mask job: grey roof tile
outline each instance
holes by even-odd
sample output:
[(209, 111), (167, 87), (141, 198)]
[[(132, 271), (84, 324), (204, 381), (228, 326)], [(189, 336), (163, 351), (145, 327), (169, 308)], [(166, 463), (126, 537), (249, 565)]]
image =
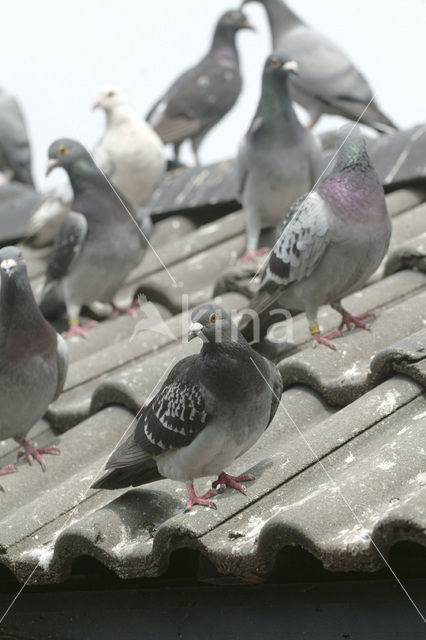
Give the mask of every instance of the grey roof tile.
[[(332, 405), (343, 406), (351, 402), (376, 385), (384, 378), (387, 372), (376, 366), (374, 370), (370, 367), (372, 361), (381, 351), (390, 347), (403, 336), (407, 336), (421, 329), (426, 318), (426, 290), (380, 312), (376, 317), (371, 331), (359, 330), (346, 333), (334, 341), (340, 352), (308, 348), (301, 352), (282, 361), (279, 366), (285, 387), (295, 384), (305, 384), (316, 390)], [(419, 314), (419, 309), (425, 309), (424, 315)]]
[[(413, 262), (402, 260), (392, 276), (382, 269), (373, 283), (344, 301), (353, 313), (376, 312), (371, 334), (357, 329), (337, 340), (338, 354), (322, 348), (312, 350), (305, 316), (297, 316), (293, 322), (293, 342), (300, 351), (280, 363), (287, 387), (275, 420), (256, 445), (232, 466), (230, 472), (253, 470), (257, 480), (248, 484), (246, 497), (230, 490), (216, 498), (218, 510), (196, 509), (184, 515), (184, 488), (168, 480), (128, 491), (87, 491), (94, 478), (103, 468), (104, 462), (158, 382), (159, 376), (174, 360), (200, 345), (180, 343), (186, 314), (170, 316), (182, 311), (181, 292), (189, 294), (189, 305), (211, 297), (214, 279), (236, 256), (244, 242), (242, 211), (191, 231), (193, 223), (181, 218), (182, 235), (177, 243), (165, 243), (173, 218), (161, 222), (155, 246), (177, 280), (186, 283), (175, 291), (153, 255), (131, 275), (118, 298), (130, 297), (139, 286), (153, 293), (155, 307), (146, 306), (134, 316), (106, 320), (88, 334), (88, 340), (70, 340), (71, 364), (65, 392), (51, 407), (44, 422), (39, 423), (31, 435), (44, 445), (57, 440), (63, 454), (49, 457), (47, 471), (21, 464), (17, 473), (1, 479), (7, 493), (0, 495), (0, 561), (24, 581), (40, 559), (32, 582), (60, 582), (68, 577), (74, 559), (89, 554), (124, 578), (160, 575), (167, 567), (170, 554), (179, 547), (192, 547), (207, 557), (221, 573), (263, 576), (272, 568), (276, 552), (286, 545), (299, 545), (309, 550), (332, 570), (373, 570), (381, 564), (368, 538), (371, 534), (386, 556), (391, 545), (401, 539), (426, 544), (423, 529), (421, 458), (425, 415), (421, 386), (425, 384), (424, 325), (420, 316), (425, 306), (425, 277)], [(194, 172), (186, 191), (182, 193), (186, 177), (170, 177), (171, 191), (157, 194), (157, 211), (193, 211), (208, 221), (234, 204), (224, 165)], [(423, 191), (404, 188), (386, 196), (395, 222), (390, 256), (406, 242), (411, 250), (424, 230)], [(43, 251), (24, 249), (33, 283), (40, 283), (44, 268)], [(134, 327), (153, 309), (160, 312), (166, 320), (145, 330), (129, 342)], [(14, 460), (18, 446), (10, 440), (1, 446), (0, 465)], [(236, 310), (248, 303), (244, 295), (228, 293), (223, 296), (224, 305)], [(335, 328), (338, 315), (324, 307), (319, 318), (324, 331)], [(333, 483), (337, 485), (359, 518), (359, 526)], [(198, 489), (208, 486), (208, 478), (197, 482)]]
[(413, 269), (417, 269), (423, 272), (426, 272), (426, 232), (421, 234), (402, 243), (392, 250), (387, 259), (384, 269), (384, 275), (387, 276), (399, 270), (408, 268)]

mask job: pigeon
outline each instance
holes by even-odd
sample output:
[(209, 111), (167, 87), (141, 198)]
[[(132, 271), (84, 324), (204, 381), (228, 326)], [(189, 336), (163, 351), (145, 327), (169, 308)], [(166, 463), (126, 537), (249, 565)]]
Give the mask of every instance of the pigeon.
[(238, 193), (246, 214), (246, 251), (239, 261), (243, 261), (269, 249), (258, 249), (260, 231), (269, 228), (273, 229), (272, 237), (276, 239), (276, 231), (281, 227), (285, 214), (295, 200), (313, 187), (316, 179), (319, 175), (322, 163), (321, 145), (313, 133), (304, 128), (298, 119), (290, 99), (287, 80), (290, 74), (297, 73), (297, 62), (286, 59), (282, 54), (272, 54), (267, 58), (263, 74), (261, 98), (252, 123), (240, 146), (236, 169)]
[[(48, 154), (47, 174), (56, 167), (63, 167), (68, 174), (74, 194), (72, 209), (65, 217), (55, 240), (52, 252), (48, 262), (45, 281), (40, 303), (42, 307), (54, 289), (61, 288), (66, 306), (70, 328), (63, 336), (79, 335), (86, 338), (85, 330), (93, 325), (93, 321), (84, 326), (79, 326), (79, 317), (82, 304), (89, 305), (96, 301), (109, 302), (115, 312), (130, 312), (130, 309), (121, 309), (112, 302), (113, 297), (131, 270), (139, 264), (144, 254), (150, 229), (150, 217), (142, 221), (137, 219), (137, 213), (132, 206), (110, 183), (98, 168), (88, 151), (78, 141), (62, 138), (51, 144)], [(143, 231), (138, 232), (135, 221)]]
[(11, 180), (34, 186), (31, 168), (31, 152), (29, 140), (25, 122), (21, 109), (17, 101), (3, 89), (0, 88), (0, 171), (4, 172), (3, 181), (5, 184)]
[[(45, 413), (50, 403), (58, 397), (63, 389), (68, 367), (68, 350), (65, 341), (54, 330), (45, 319), (37, 306), (27, 275), (26, 263), (20, 250), (12, 245), (0, 250), (0, 270), (1, 278), (0, 301), (0, 440), (13, 438), (23, 446), (25, 452), (20, 452), (19, 457), (24, 456), (31, 464), (34, 458), (45, 471), (46, 465), (41, 454), (58, 452), (57, 447), (53, 446), (38, 449), (31, 445), (25, 438), (30, 429)], [(16, 469), (11, 464), (0, 470), (0, 476)]]
[[(332, 338), (338, 336), (343, 326), (369, 328), (364, 321), (370, 314), (358, 318), (349, 313), (342, 305), (341, 298), (360, 288), (376, 270), (388, 249), (391, 233), (391, 221), (380, 182), (366, 150), (366, 144), (357, 125), (347, 124), (338, 131), (340, 146), (330, 171), (322, 178), (314, 190), (294, 203), (283, 226), (281, 235), (271, 254), (257, 293), (249, 306), (258, 314), (262, 334), (269, 325), (282, 319), (277, 314), (276, 307), (293, 312), (305, 311), (313, 341), (335, 349)], [(327, 336), (321, 336), (317, 320), (318, 307), (323, 304), (329, 304), (342, 315), (341, 327)], [(247, 339), (258, 339), (253, 335), (254, 323), (245, 315), (239, 327)], [(274, 313), (267, 312), (275, 306)]]
[(160, 138), (150, 125), (137, 114), (127, 102), (125, 97), (118, 87), (107, 85), (99, 88), (93, 103), (93, 109), (102, 108), (106, 115), (106, 130), (94, 152), (94, 159), (99, 168), (104, 172), (114, 185), (134, 205), (142, 205), (148, 201), (160, 182), (167, 165), (163, 150), (163, 144)]
[[(218, 487), (222, 490), (229, 486), (245, 493), (245, 487), (240, 483), (254, 478), (248, 474), (233, 477), (223, 470), (255, 443), (272, 421), (279, 404), (283, 388), (282, 378), (276, 366), (254, 351), (238, 331), (228, 314), (220, 306), (209, 303), (198, 306), (193, 312), (187, 340), (200, 336), (204, 343), (200, 353), (183, 358), (173, 367), (159, 392), (142, 411), (132, 435), (114, 451), (106, 465), (107, 472), (91, 487), (109, 489), (137, 486), (163, 478), (168, 478), (186, 483), (188, 493), (187, 512), (194, 504), (215, 507), (211, 499)], [(212, 475), (219, 476), (205, 495), (197, 496), (194, 487), (194, 479)]]
[(148, 114), (146, 119), (155, 129), (165, 144), (174, 144), (175, 160), (178, 161), (180, 144), (190, 138), (196, 165), (200, 165), (198, 150), (202, 141), (209, 130), (217, 124), (228, 112), (233, 107), (239, 96), (242, 85), (238, 54), (235, 42), (236, 32), (241, 29), (254, 29), (245, 16), (239, 9), (224, 13), (216, 26), (211, 47), (206, 56), (195, 66), (180, 76), (157, 102)]
[[(309, 112), (311, 120), (309, 127), (313, 127), (322, 114), (335, 114), (360, 122), (373, 128), (380, 132), (390, 132), (398, 127), (382, 112), (373, 98), (373, 92), (366, 79), (342, 50), (332, 41), (306, 24), (281, 0), (256, 0), (264, 5), (270, 25), (274, 51), (282, 51), (299, 64), (299, 75), (291, 80), (291, 90), (292, 98)], [(254, 0), (243, 0), (242, 6)]]

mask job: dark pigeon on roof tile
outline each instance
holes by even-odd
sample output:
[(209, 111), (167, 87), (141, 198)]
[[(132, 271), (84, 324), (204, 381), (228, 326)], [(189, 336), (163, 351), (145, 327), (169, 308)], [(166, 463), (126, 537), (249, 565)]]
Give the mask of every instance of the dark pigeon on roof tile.
[(3, 89), (0, 88), (0, 171), (4, 172), (6, 181), (12, 180), (34, 186), (31, 169), (31, 152), (29, 140), (24, 118), (20, 107), (17, 101)]
[[(330, 339), (341, 334), (338, 329), (327, 337), (321, 336), (317, 318), (319, 305), (330, 304), (342, 315), (342, 322), (339, 328), (354, 326), (369, 328), (364, 321), (369, 314), (357, 319), (342, 307), (341, 298), (360, 288), (377, 269), (388, 248), (391, 234), (391, 221), (386, 204), (383, 190), (366, 150), (365, 142), (358, 128), (346, 124), (340, 131), (342, 145), (331, 170), (319, 183), (314, 191), (296, 202), (291, 209), (279, 239), (271, 254), (257, 294), (251, 304), (252, 308), (268, 322), (277, 321), (277, 316), (266, 317), (270, 308), (275, 305), (290, 311), (305, 311), (314, 341), (335, 348)], [(252, 338), (253, 322), (247, 315), (240, 325), (245, 336)]]
[[(272, 421), (278, 406), (282, 391), (282, 380), (277, 367), (252, 350), (223, 308), (212, 304), (206, 304), (194, 309), (188, 338), (201, 337), (203, 341), (201, 353), (181, 359), (172, 369), (161, 389), (140, 415), (135, 431), (112, 455), (107, 464), (108, 472), (92, 487), (110, 489), (141, 485), (165, 477), (186, 483), (188, 491), (187, 511), (195, 504), (214, 506), (210, 498), (218, 487), (230, 486), (245, 492), (242, 482), (251, 476), (230, 476), (223, 470), (255, 443)], [(212, 489), (201, 497), (196, 496), (193, 484), (194, 479), (210, 475), (219, 475)]]
[[(383, 113), (375, 102), (372, 90), (363, 74), (359, 71), (348, 57), (336, 44), (301, 20), (282, 0), (258, 0), (265, 8), (270, 25), (274, 50), (285, 52), (287, 56), (297, 61), (300, 71), (297, 77), (292, 78), (292, 97), (310, 113), (312, 126), (318, 121), (322, 114), (336, 114), (369, 126), (381, 132), (385, 132), (397, 128), (392, 121)], [(243, 6), (254, 0), (243, 0)]]
[[(26, 264), (18, 248), (10, 246), (0, 250), (0, 271), (1, 279), (0, 302), (0, 441), (12, 437), (24, 447), (25, 453), (21, 453), (31, 462), (35, 458), (45, 470), (45, 464), (42, 454), (57, 450), (55, 446), (38, 449), (29, 444), (25, 438), (30, 429), (45, 413), (50, 403), (60, 395), (64, 386), (68, 365), (68, 351), (65, 341), (53, 329), (44, 318), (35, 301), (27, 275)], [(1, 476), (14, 468), (10, 465), (0, 471)]]
[(289, 76), (297, 72), (297, 63), (278, 53), (270, 55), (267, 59), (264, 67), (260, 100), (256, 113), (248, 131), (241, 144), (237, 159), (237, 189), (246, 214), (246, 251), (241, 261), (251, 257), (266, 249), (258, 249), (260, 233), (265, 229), (271, 229), (272, 244), (288, 210), (295, 200), (307, 192), (313, 187), (322, 165), (322, 155), (320, 143), (313, 134), (300, 123), (292, 104), (289, 93), (288, 82)]
[[(112, 299), (131, 270), (137, 266), (143, 257), (151, 227), (149, 214), (142, 220), (137, 220), (137, 211), (112, 186), (95, 164), (91, 156), (83, 146), (76, 141), (63, 138), (51, 144), (49, 151), (48, 172), (57, 167), (62, 167), (67, 171), (74, 193), (73, 209), (65, 217), (55, 242), (47, 268), (46, 279), (42, 295), (41, 308), (47, 306), (49, 298), (56, 290), (61, 289), (65, 300), (70, 327), (69, 335), (75, 334), (84, 335), (84, 329), (78, 325), (82, 304), (89, 306), (96, 300), (112, 303)], [(135, 221), (140, 226), (142, 233), (136, 227)]]
[(197, 166), (199, 164), (198, 149), (207, 132), (220, 121), (234, 105), (240, 94), (242, 83), (239, 65), (239, 59), (235, 41), (237, 31), (241, 29), (253, 29), (245, 15), (237, 9), (223, 14), (216, 27), (211, 48), (205, 57), (196, 65), (180, 76), (157, 102), (145, 118), (155, 129), (165, 144), (173, 143), (177, 161), (180, 145), (185, 139), (190, 139)]

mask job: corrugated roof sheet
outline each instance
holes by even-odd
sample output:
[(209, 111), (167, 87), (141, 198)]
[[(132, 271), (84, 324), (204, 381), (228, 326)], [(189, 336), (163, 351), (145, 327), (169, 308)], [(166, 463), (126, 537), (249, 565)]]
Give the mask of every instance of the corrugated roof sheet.
[[(149, 298), (134, 315), (107, 319), (89, 332), (87, 341), (76, 337), (69, 341), (71, 364), (64, 392), (30, 434), (38, 444), (57, 443), (62, 455), (49, 457), (47, 472), (21, 463), (18, 473), (2, 477), (0, 536), (0, 562), (23, 582), (39, 562), (30, 583), (55, 583), (66, 579), (76, 558), (91, 555), (123, 578), (157, 576), (166, 570), (171, 552), (183, 547), (198, 550), (224, 575), (262, 577), (272, 569), (278, 550), (293, 544), (308, 550), (332, 571), (372, 571), (381, 567), (393, 544), (404, 539), (425, 545), (425, 454), (426, 406), (423, 393), (426, 382), (426, 263), (425, 240), (426, 190), (403, 188), (386, 196), (395, 224), (388, 259), (363, 290), (350, 296), (348, 307), (357, 314), (372, 311), (376, 316), (371, 332), (356, 330), (336, 339), (337, 353), (324, 348), (312, 349), (304, 315), (294, 318), (291, 352), (279, 365), (285, 384), (282, 406), (268, 431), (229, 471), (251, 471), (257, 479), (248, 485), (247, 497), (230, 490), (216, 497), (217, 511), (197, 508), (185, 515), (185, 487), (167, 479), (138, 489), (111, 491), (88, 490), (119, 439), (132, 428), (134, 417), (173, 360), (200, 348), (195, 342), (186, 344), (179, 341), (188, 326), (188, 309), (181, 304), (184, 293), (189, 308), (212, 297), (217, 276), (222, 303), (231, 310), (244, 307), (250, 294), (247, 268), (234, 265), (244, 244), (242, 211), (195, 228), (182, 213), (225, 203), (224, 212), (233, 196), (219, 166), (214, 180), (209, 169), (185, 172), (167, 178), (174, 187), (157, 194), (158, 211), (177, 212), (158, 226), (156, 246), (176, 285), (151, 253), (130, 276), (118, 296), (127, 299), (142, 290)], [(41, 285), (46, 250), (24, 249), (35, 290)], [(18, 446), (11, 440), (0, 443), (0, 466), (14, 461)], [(324, 330), (335, 328), (338, 315), (324, 307), (319, 318)], [(128, 341), (140, 321), (146, 329)], [(209, 484), (207, 478), (197, 482), (199, 489)]]

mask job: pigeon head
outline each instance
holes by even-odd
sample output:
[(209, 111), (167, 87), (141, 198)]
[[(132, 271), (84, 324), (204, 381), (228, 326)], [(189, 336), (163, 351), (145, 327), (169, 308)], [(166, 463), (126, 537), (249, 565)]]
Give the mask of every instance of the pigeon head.
[(370, 166), (371, 164), (368, 154), (365, 140), (361, 133), (359, 126), (349, 123), (341, 127), (338, 132), (338, 151), (334, 167), (334, 172), (338, 172), (348, 168), (359, 166)]
[(237, 31), (241, 29), (246, 29), (255, 30), (253, 26), (249, 21), (246, 15), (240, 10), (231, 10), (222, 15), (217, 24), (213, 41), (213, 46), (217, 46), (224, 42), (233, 43)]
[(0, 250), (0, 266), (1, 280), (4, 281), (11, 278), (15, 278), (21, 274), (26, 274), (26, 263), (21, 252), (17, 247), (11, 246), (7, 246)]
[(192, 322), (189, 329), (188, 336), (188, 342), (196, 337), (200, 337), (204, 342), (217, 343), (234, 341), (238, 341), (238, 331), (231, 318), (227, 312), (220, 306), (215, 304), (204, 304), (195, 308), (191, 317)]
[(46, 170), (46, 177), (55, 167), (62, 167), (68, 172), (78, 164), (84, 165), (88, 168), (94, 166), (94, 163), (89, 153), (83, 145), (72, 139), (63, 138), (57, 140), (50, 145), (48, 152), (48, 160)]
[(119, 87), (111, 84), (106, 84), (98, 88), (92, 106), (93, 109), (101, 108), (108, 112), (123, 104), (126, 104), (126, 99)]
[(298, 65), (296, 61), (291, 59), (284, 54), (279, 52), (275, 52), (269, 55), (265, 63), (264, 70), (264, 75), (271, 76), (275, 78), (287, 78), (291, 74), (298, 74)]

